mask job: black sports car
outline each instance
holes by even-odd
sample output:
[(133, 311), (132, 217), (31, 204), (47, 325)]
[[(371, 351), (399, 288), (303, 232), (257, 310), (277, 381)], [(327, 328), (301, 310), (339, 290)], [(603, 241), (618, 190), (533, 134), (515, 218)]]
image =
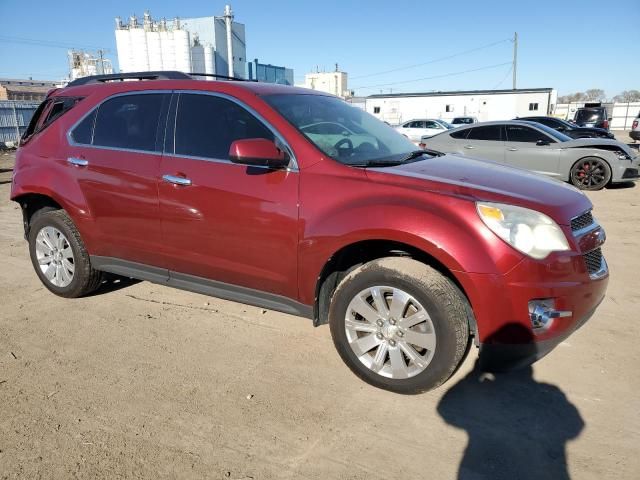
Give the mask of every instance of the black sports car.
[(559, 131), (572, 138), (606, 138), (613, 139), (614, 135), (607, 130), (601, 128), (581, 127), (563, 120), (554, 117), (540, 116), (533, 117), (525, 117), (517, 118), (517, 120), (536, 122)]

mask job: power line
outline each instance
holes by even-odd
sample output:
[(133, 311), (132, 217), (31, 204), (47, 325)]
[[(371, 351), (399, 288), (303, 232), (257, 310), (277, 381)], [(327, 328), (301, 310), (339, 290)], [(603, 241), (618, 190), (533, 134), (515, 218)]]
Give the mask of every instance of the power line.
[(510, 67), (507, 71), (505, 75), (500, 82), (497, 83), (493, 88), (494, 90), (498, 88), (499, 86), (503, 84), (505, 80), (506, 80), (513, 70), (513, 62)]
[(454, 58), (472, 53), (504, 43), (513, 41), (513, 39), (509, 38), (508, 39), (504, 39), (485, 45), (450, 55), (431, 60), (423, 63), (400, 67), (384, 71), (352, 77), (352, 79), (366, 78), (404, 70), (406, 70), (423, 66)]
[(496, 68), (507, 65), (512, 65), (511, 61), (503, 63), (476, 68), (462, 71), (454, 72), (433, 76), (403, 81), (368, 86), (352, 87), (355, 89), (368, 89), (410, 83), (452, 76), (475, 72), (489, 69)]
[(95, 50), (100, 49), (107, 50), (101, 47), (88, 45), (82, 45), (38, 39), (34, 39), (19, 37), (15, 37), (0, 35), (0, 42), (5, 43), (12, 43), (29, 45), (56, 48), (69, 49), (82, 48)]

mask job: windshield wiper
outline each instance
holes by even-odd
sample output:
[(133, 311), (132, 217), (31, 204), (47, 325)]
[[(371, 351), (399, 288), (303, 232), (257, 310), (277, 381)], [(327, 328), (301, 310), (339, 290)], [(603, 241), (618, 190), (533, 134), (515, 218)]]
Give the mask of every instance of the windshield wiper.
[(376, 159), (370, 160), (365, 163), (359, 164), (349, 164), (350, 166), (359, 167), (388, 167), (400, 165), (415, 160), (420, 157), (424, 155), (433, 156), (438, 156), (443, 155), (438, 152), (422, 150), (417, 150), (411, 152), (404, 157), (397, 159), (393, 160), (389, 159)]

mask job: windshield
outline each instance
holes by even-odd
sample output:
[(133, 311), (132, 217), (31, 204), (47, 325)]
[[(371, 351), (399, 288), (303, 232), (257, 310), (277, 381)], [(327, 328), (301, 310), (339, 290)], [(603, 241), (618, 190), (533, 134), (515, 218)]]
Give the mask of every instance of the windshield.
[(447, 122), (443, 120), (437, 120), (437, 122), (443, 126), (448, 129), (454, 129), (455, 127)]
[(578, 110), (575, 117), (575, 121), (579, 123), (588, 122), (596, 122), (600, 120), (602, 116), (602, 110), (598, 109), (581, 109), (583, 110)]
[(283, 95), (269, 95), (262, 98), (268, 103), (319, 149), (328, 156), (344, 164), (358, 166), (394, 164), (417, 159), (420, 155), (413, 154), (416, 150), (415, 145), (388, 125), (362, 110), (354, 107), (335, 97), (320, 95), (298, 94), (287, 94)]

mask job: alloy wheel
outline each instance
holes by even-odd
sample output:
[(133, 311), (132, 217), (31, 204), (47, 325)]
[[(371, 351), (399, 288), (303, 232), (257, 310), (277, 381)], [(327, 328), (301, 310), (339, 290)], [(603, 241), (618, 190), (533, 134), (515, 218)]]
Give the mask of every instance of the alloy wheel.
[(70, 244), (68, 240), (62, 232), (56, 228), (51, 226), (46, 226), (39, 231), (36, 237), (36, 257), (41, 271), (45, 277), (52, 285), (63, 288), (68, 286), (73, 280), (75, 268), (74, 255)]
[(360, 292), (351, 300), (346, 311), (345, 328), (348, 342), (353, 352), (366, 367), (384, 377), (395, 379), (403, 379), (413, 377), (426, 369), (432, 360), (436, 346), (436, 335), (432, 321), (427, 311), (416, 298), (401, 289), (385, 286), (373, 286)]
[(605, 182), (607, 181), (607, 177), (606, 168), (602, 161), (595, 159), (588, 159), (581, 162), (574, 170), (573, 177), (575, 181), (574, 184), (587, 188), (592, 188), (601, 186)]

